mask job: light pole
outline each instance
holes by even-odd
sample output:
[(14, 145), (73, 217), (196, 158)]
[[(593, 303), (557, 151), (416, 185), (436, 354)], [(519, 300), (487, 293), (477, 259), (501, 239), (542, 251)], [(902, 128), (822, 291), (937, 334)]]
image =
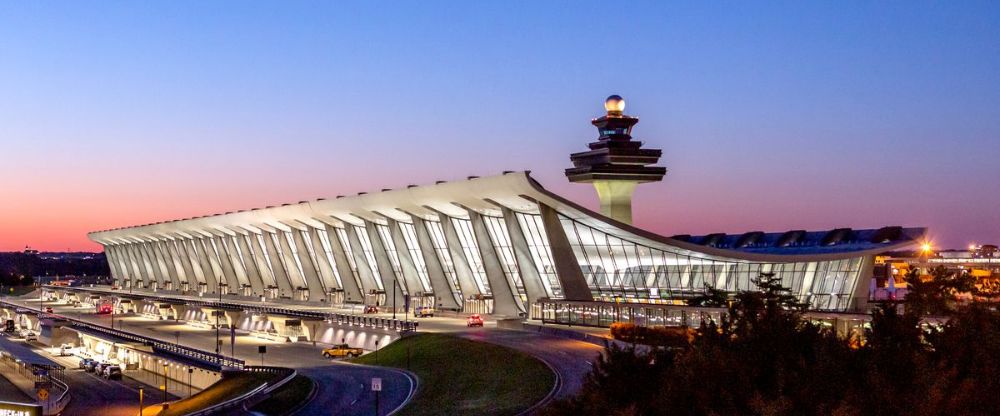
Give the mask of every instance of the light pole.
[(396, 281), (397, 280), (393, 279), (393, 320), (397, 319), (396, 318), (396, 307), (397, 309), (396, 300)]
[(139, 416), (143, 415), (142, 414), (143, 406), (143, 397), (144, 389), (141, 387), (139, 387)]
[(167, 386), (168, 380), (167, 376), (168, 366), (167, 362), (164, 362), (163, 365), (164, 375), (163, 396), (163, 403), (165, 404), (167, 400)]

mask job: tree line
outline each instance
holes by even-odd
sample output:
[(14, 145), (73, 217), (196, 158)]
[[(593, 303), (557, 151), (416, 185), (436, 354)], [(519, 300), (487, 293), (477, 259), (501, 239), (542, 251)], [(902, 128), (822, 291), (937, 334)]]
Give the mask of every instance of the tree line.
[(546, 413), (550, 415), (775, 415), (893, 416), (898, 415), (1000, 415), (1000, 316), (992, 293), (980, 293), (974, 277), (935, 267), (926, 279), (910, 279), (908, 296), (903, 301), (880, 303), (871, 313), (871, 322), (859, 336), (838, 336), (834, 329), (803, 318), (804, 307), (773, 274), (763, 274), (754, 280), (757, 289), (730, 295), (712, 289), (690, 303), (708, 306), (727, 306), (728, 312), (719, 322), (703, 321), (687, 345), (673, 348), (639, 348), (608, 345), (577, 396), (554, 404)]

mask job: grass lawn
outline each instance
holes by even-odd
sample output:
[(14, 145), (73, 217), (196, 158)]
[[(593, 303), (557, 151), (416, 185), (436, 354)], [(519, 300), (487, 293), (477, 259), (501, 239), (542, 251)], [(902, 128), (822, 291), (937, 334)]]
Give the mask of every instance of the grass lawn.
[[(449, 335), (428, 333), (409, 336), (389, 344), (378, 352), (378, 365), (407, 369), (420, 376), (420, 386), (412, 402), (403, 409), (401, 414), (408, 415), (472, 414), (483, 415), (513, 415), (536, 403), (547, 395), (555, 381), (554, 375), (544, 363), (524, 353), (498, 345), (473, 341)], [(352, 360), (358, 363), (375, 365), (375, 353)], [(407, 350), (411, 352), (407, 368)]]
[(261, 373), (240, 372), (228, 374), (221, 380), (210, 386), (206, 389), (192, 396), (170, 404), (168, 408), (164, 410), (159, 404), (145, 408), (142, 415), (171, 416), (185, 415), (197, 411), (239, 396), (250, 391), (264, 383), (272, 380), (275, 376), (271, 374)]
[(314, 385), (313, 381), (307, 377), (302, 375), (298, 375), (273, 393), (271, 397), (266, 400), (255, 405), (250, 410), (267, 415), (281, 415), (288, 411), (305, 402), (312, 390)]

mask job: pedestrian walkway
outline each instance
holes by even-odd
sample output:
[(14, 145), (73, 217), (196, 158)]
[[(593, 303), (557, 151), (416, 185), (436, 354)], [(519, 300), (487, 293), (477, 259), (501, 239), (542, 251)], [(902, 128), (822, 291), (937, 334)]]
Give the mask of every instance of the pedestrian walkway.
[(4, 401), (22, 403), (35, 403), (34, 399), (26, 394), (16, 385), (12, 381), (7, 378), (9, 377), (13, 377), (16, 370), (5, 364), (0, 366), (2, 368), (0, 380), (0, 401)]

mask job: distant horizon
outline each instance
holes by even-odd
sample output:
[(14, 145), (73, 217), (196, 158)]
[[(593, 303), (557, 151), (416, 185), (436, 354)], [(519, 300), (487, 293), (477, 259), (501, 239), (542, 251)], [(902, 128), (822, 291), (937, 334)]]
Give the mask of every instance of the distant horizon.
[(4, 197), (0, 207), (0, 251), (100, 251), (87, 232), (418, 184), (527, 169), (545, 188), (596, 211), (598, 204), (593, 187), (568, 183), (564, 175), (571, 153), (581, 151), (598, 136), (589, 120), (602, 114), (604, 97), (617, 93), (626, 99), (625, 113), (641, 118), (632, 136), (663, 152), (664, 182), (639, 186), (634, 203), (634, 225), (662, 235), (875, 228), (885, 226), (928, 227), (933, 246), (958, 248), (1000, 241), (1000, 49), (1000, 2), (916, 3), (673, 4), (642, 2), (617, 5), (611, 20), (604, 2), (472, 4), (437, 1), (408, 4), (290, 4), (179, 1), (136, 3), (6, 4), (0, 20), (0, 142), (4, 151), (0, 166)]

